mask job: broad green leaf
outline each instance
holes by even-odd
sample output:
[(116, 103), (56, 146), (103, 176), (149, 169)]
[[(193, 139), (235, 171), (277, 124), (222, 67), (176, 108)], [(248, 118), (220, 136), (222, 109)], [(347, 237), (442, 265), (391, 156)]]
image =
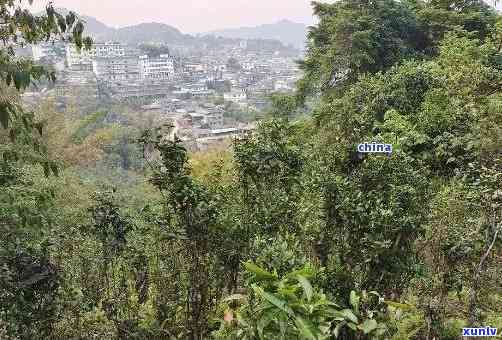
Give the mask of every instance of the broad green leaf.
[(391, 301), (385, 301), (385, 305), (386, 304), (397, 309), (400, 309), (404, 311), (407, 311), (416, 309), (413, 305), (402, 303), (395, 302)]
[(357, 313), (359, 313), (359, 304), (360, 298), (355, 291), (351, 291), (350, 294), (350, 303), (356, 312)]
[(318, 300), (313, 304), (315, 308), (324, 306), (325, 307), (327, 311), (334, 312), (339, 311), (333, 307), (339, 308), (340, 306), (328, 300), (324, 297), (323, 298)]
[(269, 325), (272, 320), (274, 320), (275, 316), (273, 313), (274, 312), (270, 312), (265, 314), (258, 320), (257, 327), (257, 328), (260, 338), (264, 338), (263, 330)]
[[(387, 331), (387, 328), (381, 324), (380, 324), (377, 329), (374, 333), (376, 336), (380, 336), (384, 335)], [(411, 339), (412, 337), (412, 335), (416, 334), (420, 329), (419, 327), (418, 330), (413, 332), (415, 334), (408, 333), (408, 337), (409, 335)]]
[(351, 321), (357, 324), (358, 323), (358, 319), (350, 309), (343, 309), (345, 310), (335, 312), (335, 315), (338, 316), (342, 317), (349, 321)]
[(280, 309), (286, 313), (290, 315), (294, 314), (290, 307), (288, 305), (287, 307), (287, 302), (277, 297), (273, 294), (269, 293), (265, 291), (261, 288), (256, 286), (257, 285), (253, 285), (253, 288), (256, 293), (261, 296), (265, 299), (270, 303)]
[(262, 280), (272, 280), (277, 279), (277, 275), (269, 272), (249, 261), (244, 263), (244, 266), (246, 270), (250, 273), (254, 274), (257, 279)]
[(236, 320), (237, 318), (238, 323), (245, 327), (249, 326), (248, 325), (247, 319), (239, 312), (237, 311), (235, 314)]
[(313, 289), (309, 281), (304, 277), (300, 275), (298, 275), (297, 278), (302, 287), (306, 297), (309, 302), (310, 302), (313, 294)]
[(288, 329), (288, 323), (286, 321), (281, 319), (281, 320), (278, 321), (280, 329), (281, 339), (284, 339)]
[(311, 339), (315, 340), (317, 338), (316, 334), (319, 333), (319, 332), (311, 322), (300, 317), (296, 317), (298, 318), (295, 318), (295, 323), (302, 337), (306, 338), (307, 339)]
[(294, 271), (286, 275), (287, 278), (291, 278), (293, 279), (300, 275), (308, 279), (312, 278), (315, 274), (315, 270), (308, 266), (305, 266), (304, 268), (297, 270)]
[(374, 330), (378, 327), (378, 324), (376, 320), (372, 319), (366, 319), (362, 324), (357, 327), (362, 330), (365, 333), (363, 334), (368, 334)]
[(279, 288), (277, 292), (281, 295), (283, 296), (291, 302), (296, 302), (299, 300), (296, 294), (296, 291), (300, 288), (294, 287), (289, 286), (287, 287)]

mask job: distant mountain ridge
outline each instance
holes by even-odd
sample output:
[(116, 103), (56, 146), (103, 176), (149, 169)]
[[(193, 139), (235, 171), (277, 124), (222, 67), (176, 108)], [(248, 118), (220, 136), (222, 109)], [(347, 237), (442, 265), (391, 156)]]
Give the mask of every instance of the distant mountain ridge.
[[(84, 34), (92, 37), (96, 42), (116, 41), (129, 44), (154, 43), (179, 44), (189, 43), (194, 43), (195, 37), (183, 33), (176, 28), (166, 24), (160, 23), (144, 23), (118, 28), (111, 27), (95, 18), (91, 16), (83, 15), (78, 13), (80, 18), (85, 22), (85, 27)], [(58, 12), (65, 15), (70, 11), (65, 8), (56, 8)]]
[(273, 24), (265, 24), (253, 27), (246, 27), (218, 30), (205, 33), (205, 34), (223, 37), (226, 38), (251, 39), (272, 39), (281, 41), (285, 44), (292, 45), (297, 48), (304, 48), (307, 34), (307, 26), (301, 23), (297, 23), (287, 20), (282, 20)]
[(97, 36), (98, 39), (109, 41), (118, 41), (130, 44), (139, 44), (144, 42), (163, 43), (178, 44), (189, 43), (193, 43), (194, 39), (191, 35), (184, 34), (178, 30), (178, 29), (168, 25), (160, 23), (141, 23), (141, 24), (115, 29), (113, 31), (107, 32)]
[[(214, 44), (226, 39), (245, 39), (276, 40), (278, 45), (292, 45), (297, 48), (303, 47), (302, 39), (304, 38), (306, 30), (305, 25), (301, 24), (296, 24), (286, 20), (280, 22), (276, 24), (266, 25), (259, 26), (255, 28), (248, 28), (249, 32), (246, 34), (231, 33), (232, 30), (220, 31), (222, 34), (212, 34), (204, 36), (199, 35), (195, 36), (183, 33), (176, 28), (166, 24), (160, 23), (143, 23), (120, 28), (111, 27), (93, 17), (84, 15), (79, 15), (85, 22), (85, 29), (84, 34), (92, 36), (96, 42), (115, 41), (135, 45), (146, 43), (162, 43), (170, 45), (184, 45), (191, 46), (207, 44), (207, 43)], [(66, 8), (57, 8), (58, 12), (65, 14), (69, 12)], [(259, 31), (261, 28), (264, 36), (260, 36)], [(216, 35), (221, 38), (215, 39)], [(292, 35), (288, 35), (288, 30)]]

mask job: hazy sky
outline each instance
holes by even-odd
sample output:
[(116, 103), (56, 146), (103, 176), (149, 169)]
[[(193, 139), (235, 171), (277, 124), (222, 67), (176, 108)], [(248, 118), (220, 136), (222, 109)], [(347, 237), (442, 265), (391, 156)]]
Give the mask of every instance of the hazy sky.
[[(131, 25), (144, 22), (158, 22), (168, 24), (178, 28), (185, 33), (203, 32), (223, 28), (249, 26), (267, 23), (272, 23), (282, 19), (286, 19), (307, 24), (312, 24), (313, 20), (310, 0), (53, 0), (54, 7), (65, 7), (78, 13), (92, 16), (111, 26), (118, 27)], [(43, 9), (47, 0), (35, 0), (33, 8), (37, 10)]]
[[(119, 27), (148, 22), (157, 22), (171, 25), (186, 33), (193, 33), (204, 32), (224, 28), (251, 26), (275, 22), (282, 19), (286, 19), (311, 25), (314, 21), (311, 6), (311, 0), (53, 0), (53, 4), (57, 7), (65, 7), (78, 13), (95, 17), (99, 20), (111, 26)], [(42, 10), (49, 0), (34, 0), (33, 10)], [(497, 7), (502, 10), (502, 0)], [(333, 2), (333, 0), (327, 0), (323, 2)], [(493, 0), (485, 0), (491, 4)]]

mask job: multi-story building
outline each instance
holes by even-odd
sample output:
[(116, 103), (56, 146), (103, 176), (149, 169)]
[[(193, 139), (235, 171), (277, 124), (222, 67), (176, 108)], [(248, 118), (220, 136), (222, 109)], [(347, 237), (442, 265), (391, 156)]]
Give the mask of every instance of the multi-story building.
[(95, 58), (103, 58), (122, 57), (126, 54), (124, 45), (120, 43), (116, 42), (108, 42), (104, 43), (94, 43), (89, 51), (83, 48), (79, 51), (74, 44), (66, 44), (66, 62), (69, 67), (79, 64), (92, 64), (92, 60)]
[(96, 57), (93, 61), (93, 69), (98, 79), (108, 82), (127, 81), (137, 81), (140, 77), (140, 66), (138, 57), (134, 56), (125, 56), (114, 57), (112, 58)]
[(94, 44), (93, 48), (95, 51), (95, 56), (98, 57), (122, 57), (126, 54), (124, 45), (118, 42), (108, 42), (106, 43), (98, 43)]
[(197, 134), (196, 143), (196, 149), (201, 150), (206, 150), (210, 148), (218, 145), (222, 143), (229, 142), (233, 138), (240, 138), (250, 132), (255, 128), (247, 125), (247, 127), (238, 127), (215, 129), (202, 130)]
[(184, 71), (187, 72), (192, 73), (201, 72), (205, 72), (207, 68), (203, 64), (199, 63), (185, 63), (184, 66)]
[(115, 83), (110, 87), (111, 97), (117, 100), (122, 101), (132, 102), (137, 104), (141, 103), (146, 104), (159, 99), (165, 98), (167, 94), (172, 92), (173, 89), (171, 84), (167, 82), (142, 81), (140, 82), (119, 82)]
[(147, 55), (139, 57), (139, 61), (140, 75), (141, 79), (150, 80), (166, 80), (171, 79), (174, 75), (174, 61), (172, 57), (168, 55), (161, 55), (157, 58), (149, 58)]

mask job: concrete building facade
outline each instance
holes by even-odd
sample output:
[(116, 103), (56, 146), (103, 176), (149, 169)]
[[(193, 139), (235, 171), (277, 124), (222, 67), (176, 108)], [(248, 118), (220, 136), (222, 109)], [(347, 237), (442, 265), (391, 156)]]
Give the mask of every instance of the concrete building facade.
[(105, 58), (122, 57), (126, 54), (124, 45), (120, 43), (116, 42), (108, 42), (104, 43), (97, 43), (93, 44), (90, 50), (86, 50), (83, 48), (79, 51), (74, 44), (67, 44), (65, 49), (66, 51), (66, 62), (69, 67), (79, 64), (92, 64), (92, 60), (95, 58)]
[(137, 81), (140, 77), (140, 66), (138, 57), (134, 56), (122, 56), (118, 57), (110, 58), (98, 57), (93, 60), (93, 69), (98, 79), (108, 82), (125, 81)]
[(150, 80), (166, 80), (171, 79), (174, 75), (174, 61), (172, 57), (168, 55), (161, 55), (157, 58), (151, 58), (145, 55), (139, 57), (139, 61), (140, 75), (141, 79)]

